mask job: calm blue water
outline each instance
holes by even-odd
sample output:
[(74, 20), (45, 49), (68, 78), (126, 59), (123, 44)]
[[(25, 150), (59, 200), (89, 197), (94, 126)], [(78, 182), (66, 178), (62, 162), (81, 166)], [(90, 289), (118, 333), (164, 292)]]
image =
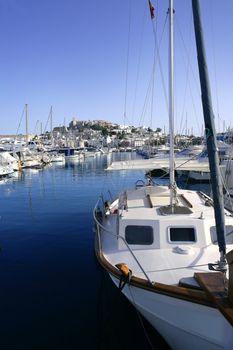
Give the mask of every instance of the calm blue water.
[[(0, 346), (2, 350), (81, 349), (127, 349), (136, 347), (146, 350), (151, 348), (137, 314), (134, 309), (120, 293), (95, 259), (92, 211), (100, 193), (110, 189), (114, 196), (120, 188), (133, 185), (136, 180), (144, 178), (143, 171), (119, 172), (106, 172), (105, 169), (112, 156), (102, 156), (88, 159), (81, 163), (69, 163), (65, 165), (53, 165), (41, 170), (28, 170), (13, 178), (0, 182), (0, 321)], [(163, 341), (144, 320), (144, 326), (154, 349), (168, 349)], [(137, 157), (128, 153), (113, 156), (123, 158)]]

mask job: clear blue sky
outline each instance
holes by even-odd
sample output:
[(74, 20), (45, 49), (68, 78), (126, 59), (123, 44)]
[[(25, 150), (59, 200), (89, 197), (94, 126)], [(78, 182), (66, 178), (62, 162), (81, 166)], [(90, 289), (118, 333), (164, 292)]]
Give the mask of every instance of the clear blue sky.
[[(69, 123), (75, 117), (82, 120), (95, 119), (102, 119), (123, 124), (143, 125), (168, 129), (167, 108), (158, 60), (156, 59), (153, 91), (149, 87), (154, 58), (154, 36), (146, 0), (6, 0), (0, 0), (0, 111), (1, 119), (0, 134), (16, 133), (25, 103), (28, 103), (29, 125), (29, 132), (33, 133), (38, 119), (45, 126), (51, 104), (53, 108), (53, 123), (57, 126)], [(222, 129), (224, 121), (226, 126), (232, 126), (231, 117), (233, 106), (233, 23), (232, 19), (233, 7), (233, 0), (201, 0), (201, 5), (212, 90), (212, 97), (217, 127)], [(191, 0), (175, 0), (176, 17), (175, 22), (175, 104), (176, 130), (180, 132), (186, 128), (184, 120), (187, 118), (187, 128), (197, 134), (201, 132), (203, 121), (200, 99), (200, 92), (196, 60), (196, 54), (191, 13)], [(157, 36), (159, 43), (162, 70), (167, 90), (167, 28), (162, 36), (168, 4), (167, 0), (151, 0), (155, 7), (154, 27), (157, 31)], [(25, 133), (24, 120), (19, 132)], [(150, 107), (153, 94), (153, 108)]]

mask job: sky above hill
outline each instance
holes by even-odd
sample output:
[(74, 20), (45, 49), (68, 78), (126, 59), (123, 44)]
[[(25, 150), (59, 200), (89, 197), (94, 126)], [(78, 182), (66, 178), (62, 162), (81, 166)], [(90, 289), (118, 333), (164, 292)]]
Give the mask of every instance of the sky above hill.
[[(47, 122), (51, 105), (53, 108), (53, 126), (66, 125), (74, 118), (81, 120), (98, 119), (129, 125), (168, 129), (168, 39), (167, 0), (150, 0), (155, 8), (155, 18), (151, 21), (147, 0), (0, 0), (0, 113), (1, 119), (0, 134), (25, 133), (24, 106), (28, 104), (29, 133), (36, 133), (50, 129), (51, 124)], [(233, 7), (233, 0), (200, 0), (201, 6), (207, 55), (216, 125), (218, 132), (232, 126), (231, 115), (233, 108), (233, 67), (233, 22), (231, 18)], [(203, 122), (191, 7), (191, 0), (174, 0), (175, 18), (175, 132), (201, 134), (203, 130)]]

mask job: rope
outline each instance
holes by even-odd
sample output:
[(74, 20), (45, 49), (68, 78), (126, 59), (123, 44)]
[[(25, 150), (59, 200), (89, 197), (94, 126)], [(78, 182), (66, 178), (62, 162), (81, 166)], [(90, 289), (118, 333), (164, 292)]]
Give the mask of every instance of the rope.
[(25, 110), (25, 106), (24, 105), (23, 111), (21, 115), (20, 121), (16, 132), (16, 137), (17, 139), (19, 129), (21, 125)]
[(165, 20), (160, 41), (158, 42), (154, 21), (152, 21), (152, 28), (153, 32), (155, 49), (154, 50), (154, 56), (153, 67), (148, 87), (146, 94), (145, 101), (143, 106), (139, 123), (139, 126), (142, 125), (145, 117), (146, 111), (146, 107), (148, 102), (149, 94), (152, 92), (153, 95), (154, 85), (154, 80), (155, 70), (157, 59), (159, 66), (161, 75), (163, 91), (164, 93), (167, 110), (168, 110), (168, 100), (166, 92), (166, 86), (161, 64), (160, 53), (160, 48), (165, 31), (168, 15), (167, 15), (165, 19)]
[(166, 92), (166, 86), (164, 76), (163, 74), (161, 62), (160, 55), (159, 51), (162, 40), (165, 30), (168, 18), (168, 12), (167, 14), (164, 23), (163, 29), (160, 42), (159, 45), (156, 45), (157, 41), (157, 37), (155, 27), (153, 22), (152, 26), (153, 24), (153, 31), (155, 43), (155, 45), (157, 48), (157, 54), (158, 60), (161, 76), (163, 88), (165, 99), (167, 107), (167, 109), (169, 109), (168, 104), (168, 98)]
[[(201, 133), (200, 128), (198, 121), (198, 116), (196, 110), (196, 104), (194, 103), (193, 92), (192, 94), (193, 88), (191, 86), (188, 72), (191, 71), (193, 80), (197, 89), (199, 96), (200, 94), (199, 83), (197, 79), (190, 61), (190, 49), (188, 50), (185, 44), (185, 41), (182, 35), (182, 31), (181, 31), (178, 19), (177, 20), (177, 27), (179, 35), (181, 39), (181, 44), (182, 42), (184, 49), (185, 54), (186, 52), (187, 60), (187, 70), (186, 77), (185, 94), (183, 104), (182, 114), (182, 118), (183, 120), (184, 113), (184, 109), (186, 98), (186, 90), (188, 86), (193, 107), (193, 111), (195, 115), (195, 118), (197, 125), (199, 133)], [(191, 33), (191, 25), (190, 27), (190, 35)], [(191, 40), (189, 40), (189, 43), (191, 43)], [(190, 23), (192, 22), (190, 19)], [(181, 133), (183, 131), (182, 129)], [(192, 18), (192, 13), (191, 16)], [(181, 124), (180, 127), (181, 129)]]
[(138, 318), (143, 330), (145, 336), (148, 342), (148, 343), (152, 350), (154, 350), (155, 349), (150, 339), (147, 331), (143, 322), (143, 321), (142, 317), (140, 313), (137, 309), (137, 307), (133, 294), (131, 290), (131, 287), (129, 283), (128, 288), (131, 296), (132, 302), (136, 311)]
[[(152, 77), (152, 89), (151, 93), (152, 93), (151, 105), (150, 122), (150, 127), (152, 127), (152, 121), (153, 109), (154, 95), (155, 77), (156, 58), (156, 50), (158, 50), (156, 43), (157, 43), (157, 36), (158, 18), (158, 9), (157, 7), (156, 15), (156, 19), (155, 23), (152, 19), (152, 24), (154, 39), (154, 58), (153, 62)], [(159, 55), (158, 53), (158, 57), (159, 59)], [(155, 24), (156, 22), (156, 26)], [(160, 60), (159, 61), (160, 63)]]
[[(111, 193), (113, 194), (113, 198), (115, 198), (116, 194), (119, 195), (119, 187), (123, 193), (125, 186), (126, 188), (127, 179), (129, 179), (129, 177), (127, 173), (125, 172), (121, 173), (121, 177), (117, 172), (112, 171), (114, 172), (105, 171), (105, 173), (103, 176), (103, 180), (101, 190), (100, 192), (103, 193), (108, 192), (108, 189), (111, 188)], [(132, 169), (133, 169), (133, 162), (132, 165), (129, 166), (129, 170)], [(111, 157), (111, 163), (113, 159), (113, 153)], [(138, 176), (136, 172), (134, 172), (135, 174), (135, 178)], [(141, 172), (139, 169), (138, 173), (141, 174)], [(125, 153), (122, 154), (125, 155)]]
[(190, 268), (195, 268), (208, 266), (208, 263), (205, 264), (191, 265), (178, 267), (174, 268), (175, 267), (171, 268), (156, 270), (150, 270), (148, 271), (147, 269), (147, 273), (151, 273), (162, 272), (172, 271), (185, 269)]
[[(212, 49), (213, 53), (212, 55), (213, 59), (214, 73), (215, 87), (216, 103), (218, 119), (218, 129), (220, 132), (220, 128), (219, 121), (220, 121), (219, 114), (219, 104), (218, 91), (217, 86), (218, 86), (217, 82), (216, 63), (215, 43), (214, 32), (213, 27), (214, 29), (213, 22), (213, 8), (214, 7), (210, 6), (210, 27), (211, 31), (212, 45)], [(212, 6), (212, 3), (211, 4)]]
[(131, 25), (131, 18), (132, 4), (132, 0), (130, 0), (129, 7), (129, 16), (128, 33), (127, 50), (126, 68), (126, 74), (125, 87), (125, 91), (124, 108), (124, 124), (125, 126), (126, 116), (126, 111), (128, 87), (128, 79), (129, 63), (129, 59), (130, 43)]
[(48, 116), (44, 130), (44, 134), (45, 134), (48, 123), (51, 118), (52, 112), (52, 107), (50, 107), (49, 115)]
[[(140, 37), (139, 51), (137, 67), (136, 80), (135, 90), (134, 93), (134, 97), (132, 109), (132, 124), (134, 124), (133, 122), (135, 113), (135, 109), (137, 97), (138, 87), (139, 75), (141, 59), (142, 50), (142, 46), (144, 30), (144, 26), (145, 22), (143, 21), (142, 24), (141, 36)], [(144, 20), (146, 16), (145, 17), (147, 5), (145, 2), (144, 9), (143, 19)]]
[[(33, 134), (37, 134), (37, 129), (39, 121), (40, 120), (37, 120), (35, 126), (33, 133)], [(39, 136), (39, 131), (38, 134)]]
[[(178, 168), (184, 165), (192, 160), (196, 159), (197, 158), (199, 154), (197, 155), (196, 155), (188, 159), (186, 159), (188, 160), (178, 166), (176, 166), (174, 170), (180, 169)], [(159, 177), (158, 176), (158, 180), (163, 178), (167, 176), (169, 173), (169, 171), (167, 171), (167, 172)], [(202, 153), (201, 151), (200, 154)]]
[(119, 270), (121, 273), (121, 275), (119, 285), (118, 287), (121, 292), (123, 288), (124, 288), (127, 283), (129, 284), (132, 276), (132, 271), (129, 269), (128, 268), (127, 264), (121, 263), (119, 264), (116, 265), (116, 266)]

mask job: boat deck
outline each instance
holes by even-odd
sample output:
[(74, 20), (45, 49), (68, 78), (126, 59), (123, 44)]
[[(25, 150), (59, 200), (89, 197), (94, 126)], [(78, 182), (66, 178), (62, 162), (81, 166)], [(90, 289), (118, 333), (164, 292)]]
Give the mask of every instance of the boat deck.
[[(162, 249), (133, 250), (134, 254), (146, 273), (149, 277), (151, 281), (175, 285), (179, 285), (180, 275), (184, 278), (193, 277), (195, 272), (209, 272), (208, 263), (217, 261), (219, 257), (218, 251), (219, 250), (212, 246), (205, 249), (193, 249), (192, 254), (178, 254), (174, 248), (161, 250)], [(126, 263), (133, 273), (136, 276), (144, 278), (144, 274), (132, 255), (127, 249), (122, 251), (116, 250), (117, 240), (106, 235), (106, 236), (102, 243), (103, 252), (106, 259), (114, 266), (119, 263)], [(233, 245), (231, 245), (231, 249), (233, 249)]]
[[(170, 191), (167, 187), (159, 186), (146, 186), (137, 190), (127, 191), (125, 195), (127, 199), (127, 211), (124, 211), (124, 216), (129, 218), (134, 215), (138, 217), (139, 214), (137, 210), (140, 210), (140, 217), (151, 215), (155, 219), (156, 215), (167, 215), (172, 213), (166, 213), (162, 208), (170, 206)], [(208, 201), (201, 197), (197, 192), (186, 190), (182, 190), (178, 189), (176, 199), (176, 207), (180, 209), (179, 214), (185, 215), (190, 214), (194, 217), (199, 218), (202, 212), (205, 218), (214, 219), (214, 213), (212, 207)], [(152, 208), (157, 209), (155, 212), (152, 210), (147, 210)]]
[[(181, 211), (177, 214), (166, 213), (165, 209), (169, 207), (169, 190), (165, 187), (146, 186), (137, 190), (129, 191), (125, 194), (124, 200), (127, 200), (127, 209), (119, 209), (118, 214), (110, 214), (116, 208), (113, 207), (103, 221), (103, 225), (107, 230), (101, 235), (102, 251), (106, 259), (114, 266), (119, 263), (126, 263), (132, 271), (134, 275), (144, 278), (144, 274), (136, 260), (136, 258), (144, 270), (151, 280), (172, 285), (178, 285), (181, 277), (186, 278), (193, 277), (195, 272), (209, 272), (208, 263), (215, 263), (219, 258), (219, 253), (217, 244), (213, 244), (216, 234), (213, 207), (208, 202), (195, 192), (191, 191), (179, 190), (177, 198)], [(126, 225), (147, 225), (153, 227), (154, 234), (153, 238), (154, 240), (152, 245), (138, 245), (130, 244), (129, 246), (133, 253), (128, 249), (124, 239)], [(189, 227), (195, 227), (197, 237), (196, 241), (190, 242), (173, 242), (169, 241), (168, 230), (170, 226), (182, 227), (182, 225)], [(227, 239), (228, 244), (227, 251), (233, 249), (233, 218), (229, 216), (227, 223), (227, 230), (228, 234)], [(118, 237), (116, 230), (119, 228)], [(119, 208), (121, 199), (119, 199), (119, 204)]]

